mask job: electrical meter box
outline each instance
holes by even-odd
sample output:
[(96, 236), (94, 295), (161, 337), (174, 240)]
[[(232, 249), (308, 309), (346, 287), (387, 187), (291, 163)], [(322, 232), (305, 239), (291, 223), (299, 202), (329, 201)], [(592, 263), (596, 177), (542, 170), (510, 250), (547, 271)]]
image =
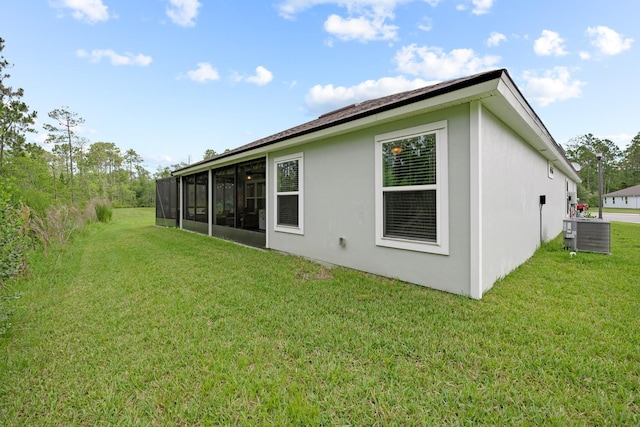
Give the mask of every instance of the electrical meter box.
[(576, 219), (565, 219), (563, 223), (563, 227), (564, 249), (567, 250), (571, 250), (576, 251)]

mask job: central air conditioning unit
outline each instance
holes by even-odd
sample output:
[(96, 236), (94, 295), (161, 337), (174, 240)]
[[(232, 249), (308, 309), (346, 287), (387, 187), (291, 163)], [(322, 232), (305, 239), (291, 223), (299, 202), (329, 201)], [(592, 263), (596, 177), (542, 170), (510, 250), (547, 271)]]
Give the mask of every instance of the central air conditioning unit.
[(610, 254), (610, 236), (611, 222), (597, 219), (572, 218), (564, 220), (563, 226), (564, 248), (569, 250)]

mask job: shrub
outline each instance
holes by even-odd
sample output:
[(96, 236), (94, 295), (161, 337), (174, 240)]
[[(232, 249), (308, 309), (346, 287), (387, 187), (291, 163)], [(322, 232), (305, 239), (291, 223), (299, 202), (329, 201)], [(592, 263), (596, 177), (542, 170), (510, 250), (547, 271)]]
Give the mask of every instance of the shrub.
[(587, 202), (589, 205), (591, 209), (600, 207), (599, 206), (599, 198), (597, 193), (595, 194), (590, 194), (587, 198)]
[(26, 252), (30, 244), (28, 233), (29, 221), (29, 209), (18, 201), (11, 186), (5, 182), (0, 184), (0, 287), (10, 278), (24, 271), (26, 265), (25, 260)]

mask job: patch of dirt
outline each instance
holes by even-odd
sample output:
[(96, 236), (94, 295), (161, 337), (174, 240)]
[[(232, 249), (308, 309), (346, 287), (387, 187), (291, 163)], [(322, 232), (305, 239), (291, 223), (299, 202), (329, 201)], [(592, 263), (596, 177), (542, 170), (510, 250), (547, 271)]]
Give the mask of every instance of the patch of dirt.
[(303, 282), (315, 281), (324, 280), (329, 280), (333, 278), (331, 271), (327, 268), (322, 267), (317, 271), (309, 271), (303, 270), (296, 274), (295, 278)]

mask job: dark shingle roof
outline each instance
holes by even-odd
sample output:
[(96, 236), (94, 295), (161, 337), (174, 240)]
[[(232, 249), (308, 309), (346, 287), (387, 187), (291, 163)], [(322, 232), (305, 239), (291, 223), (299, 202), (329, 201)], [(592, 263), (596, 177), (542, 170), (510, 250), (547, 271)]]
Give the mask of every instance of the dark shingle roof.
[(292, 138), (335, 126), (385, 111), (454, 91), (499, 78), (508, 71), (504, 69), (497, 69), (424, 87), (417, 89), (398, 93), (350, 105), (324, 114), (316, 119), (236, 148), (225, 152), (217, 156), (185, 167), (178, 170), (189, 168), (197, 165), (248, 151)]
[(609, 197), (640, 196), (640, 185), (636, 185), (631, 187), (630, 187), (613, 192), (605, 194), (604, 195), (605, 197)]

